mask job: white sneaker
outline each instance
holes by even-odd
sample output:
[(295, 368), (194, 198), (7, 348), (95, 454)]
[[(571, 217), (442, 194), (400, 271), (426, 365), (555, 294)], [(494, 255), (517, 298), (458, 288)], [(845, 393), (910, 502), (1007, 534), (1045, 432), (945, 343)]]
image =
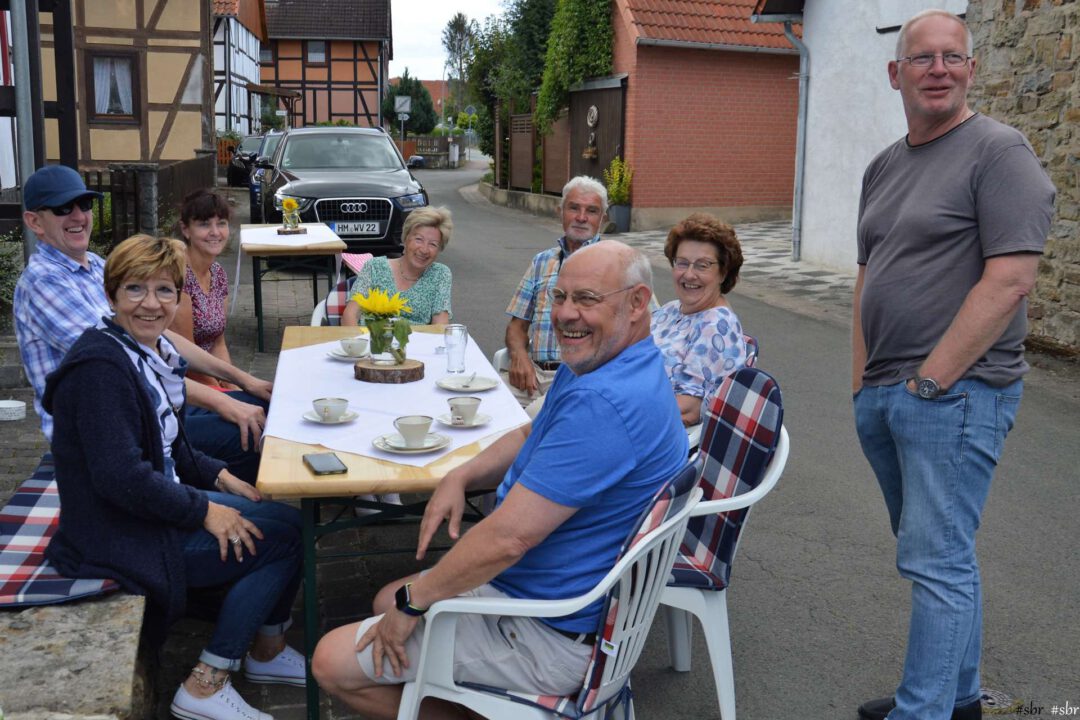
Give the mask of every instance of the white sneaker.
[(249, 653), (244, 660), (244, 673), (247, 680), (254, 683), (277, 683), (302, 687), (306, 686), (306, 673), (304, 656), (287, 645), (280, 653), (269, 661), (263, 662), (255, 660)]
[(182, 683), (176, 692), (170, 708), (172, 716), (186, 720), (273, 720), (272, 716), (254, 709), (243, 700), (227, 679), (225, 685), (215, 694), (207, 698), (196, 698), (187, 691)]

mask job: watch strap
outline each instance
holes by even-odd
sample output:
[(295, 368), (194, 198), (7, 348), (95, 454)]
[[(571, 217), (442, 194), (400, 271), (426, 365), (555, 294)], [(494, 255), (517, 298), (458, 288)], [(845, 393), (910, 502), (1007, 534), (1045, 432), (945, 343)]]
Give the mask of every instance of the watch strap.
[(427, 612), (427, 608), (420, 608), (412, 604), (411, 593), (411, 587), (412, 583), (406, 583), (397, 590), (395, 594), (395, 605), (398, 610), (408, 615), (416, 617), (422, 616)]

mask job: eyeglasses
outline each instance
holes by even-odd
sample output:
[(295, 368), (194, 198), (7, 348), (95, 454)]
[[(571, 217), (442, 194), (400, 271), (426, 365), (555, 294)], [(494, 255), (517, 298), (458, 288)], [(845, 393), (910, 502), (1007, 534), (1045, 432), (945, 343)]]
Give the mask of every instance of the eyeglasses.
[(933, 65), (936, 58), (941, 57), (943, 62), (946, 66), (957, 67), (965, 65), (972, 57), (961, 53), (951, 52), (946, 53), (936, 54), (925, 53), (898, 58), (897, 62), (908, 61), (912, 67), (929, 67)]
[(48, 210), (53, 214), (60, 217), (66, 216), (70, 214), (76, 206), (83, 212), (88, 212), (92, 209), (94, 200), (92, 196), (83, 196), (57, 207), (43, 207), (38, 210)]
[(673, 263), (673, 267), (681, 271), (686, 271), (692, 266), (696, 272), (702, 273), (707, 272), (715, 265), (719, 265), (719, 261), (709, 260), (698, 260), (691, 263), (688, 259), (678, 258)]
[[(143, 301), (148, 296), (148, 288), (144, 285), (134, 283), (123, 285), (120, 289), (124, 297), (129, 301), (135, 303)], [(154, 291), (155, 296), (161, 304), (170, 304), (177, 301), (179, 293), (175, 288), (167, 286), (159, 286)]]
[(635, 284), (624, 288), (601, 294), (598, 294), (588, 290), (576, 291), (568, 295), (566, 292), (558, 288), (549, 288), (548, 294), (552, 302), (555, 306), (562, 306), (568, 298), (577, 306), (587, 308), (596, 306), (609, 296), (630, 290), (637, 287)]

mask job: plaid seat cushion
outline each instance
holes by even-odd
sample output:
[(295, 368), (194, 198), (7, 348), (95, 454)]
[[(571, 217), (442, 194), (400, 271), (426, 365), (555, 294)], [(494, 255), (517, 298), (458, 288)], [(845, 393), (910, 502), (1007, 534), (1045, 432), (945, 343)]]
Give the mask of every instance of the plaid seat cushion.
[[(326, 324), (332, 326), (340, 326), (343, 312), (349, 301), (349, 290), (353, 281), (349, 279), (341, 279), (326, 298)], [(360, 269), (374, 256), (370, 253), (342, 253), (342, 262), (354, 273), (359, 273)]]
[[(705, 411), (706, 417), (698, 460), (704, 502), (737, 496), (756, 488), (763, 478), (778, 441), (783, 418), (782, 399), (777, 382), (765, 372), (752, 368), (743, 368), (724, 379), (716, 395)], [(691, 518), (673, 570), (674, 580), (668, 585), (720, 590), (726, 588), (730, 578), (731, 565), (741, 530), (750, 508), (730, 512), (704, 515)]]
[(50, 604), (106, 593), (119, 588), (115, 581), (102, 579), (72, 579), (60, 576), (45, 558), (44, 552), (58, 525), (60, 506), (51, 454), (46, 454), (32, 476), (20, 486), (9, 502), (0, 512), (0, 608)]

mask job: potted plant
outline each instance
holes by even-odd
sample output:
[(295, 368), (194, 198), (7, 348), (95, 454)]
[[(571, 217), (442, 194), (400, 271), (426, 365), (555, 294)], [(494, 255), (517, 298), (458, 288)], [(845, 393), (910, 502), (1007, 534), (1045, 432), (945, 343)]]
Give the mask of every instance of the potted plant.
[(608, 169), (603, 171), (603, 177), (607, 188), (609, 204), (608, 214), (615, 227), (615, 233), (627, 232), (630, 228), (631, 209), (630, 200), (630, 192), (633, 175), (633, 170), (629, 163), (617, 156), (612, 159)]

